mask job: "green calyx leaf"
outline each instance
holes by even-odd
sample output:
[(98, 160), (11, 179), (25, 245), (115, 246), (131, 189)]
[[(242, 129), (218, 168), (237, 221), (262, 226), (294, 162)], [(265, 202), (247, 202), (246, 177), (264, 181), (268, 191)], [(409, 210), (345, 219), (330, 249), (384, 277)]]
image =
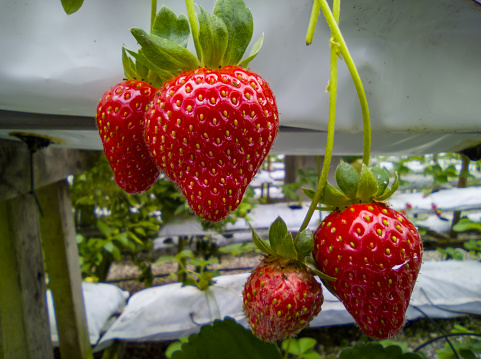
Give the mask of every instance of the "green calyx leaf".
[(175, 13), (167, 7), (163, 6), (157, 14), (153, 25), (151, 34), (169, 40), (182, 46), (183, 47), (187, 47), (188, 41), (190, 34), (190, 28), (189, 23), (187, 19), (183, 14), (177, 17)]
[[(199, 5), (200, 13), (196, 13), (193, 1), (186, 2), (187, 6), (188, 17), (182, 15), (178, 16), (171, 10), (164, 6), (157, 14), (154, 20), (150, 34), (139, 28), (130, 29), (132, 34), (140, 45), (140, 49), (136, 52), (124, 49), (123, 54), (124, 73), (128, 79), (138, 79), (148, 82), (157, 88), (183, 71), (193, 70), (200, 67), (215, 69), (229, 65), (246, 67), (257, 55), (263, 43), (263, 34), (253, 46), (247, 58), (241, 60), (253, 36), (253, 18), (251, 12), (246, 6), (243, 0), (216, 0), (212, 15)], [(187, 49), (188, 42), (191, 32), (198, 58)]]
[(159, 36), (147, 34), (143, 29), (133, 28), (131, 32), (141, 46), (141, 51), (148, 61), (157, 67), (165, 71), (170, 72), (175, 75), (183, 71), (192, 70), (199, 67), (200, 65), (198, 60), (192, 53), (182, 46), (168, 39)]
[(397, 190), (399, 186), (399, 178), (397, 172), (395, 172), (395, 177), (394, 182), (391, 188), (386, 188), (383, 194), (374, 198), (376, 202), (377, 201), (384, 201), (391, 197)]
[(226, 24), (228, 35), (228, 42), (226, 50), (223, 56), (222, 66), (239, 64), (251, 40), (253, 33), (253, 18), (250, 9), (247, 8), (243, 0), (217, 0), (214, 6), (213, 14), (222, 20)]
[(357, 171), (354, 167), (349, 164), (345, 162), (341, 162), (341, 164), (337, 167), (336, 172), (336, 180), (338, 185), (340, 189), (348, 198), (352, 199), (356, 198), (358, 188), (360, 179), (359, 180), (359, 175)]
[(300, 262), (304, 262), (305, 258), (311, 254), (314, 245), (312, 232), (308, 229), (305, 229), (298, 234), (294, 240), (294, 244), (296, 251), (298, 255), (298, 259)]
[(199, 42), (202, 55), (202, 65), (211, 68), (217, 68), (221, 66), (228, 44), (228, 30), (226, 24), (220, 18), (215, 15), (211, 15), (201, 7), (199, 6), (201, 12), (198, 16), (199, 28)]
[(288, 228), (280, 216), (269, 226), (269, 243), (261, 239), (252, 227), (253, 239), (256, 246), (263, 252), (274, 257), (281, 257), (288, 260), (294, 260), (303, 263), (306, 257), (309, 256), (313, 248), (313, 237), (312, 232), (308, 229), (301, 231), (294, 239), (291, 233), (288, 232)]
[(389, 182), (389, 174), (386, 169), (378, 167), (379, 166), (375, 166), (371, 168), (370, 167), (371, 172), (373, 175), (377, 183), (378, 187), (378, 191), (375, 196), (381, 196), (386, 190), (388, 186)]
[(257, 248), (262, 252), (266, 254), (273, 255), (274, 255), (274, 252), (270, 245), (260, 237), (254, 229), (255, 228), (251, 227), (253, 241)]
[[(336, 170), (336, 179), (339, 189), (327, 182), (320, 202), (326, 206), (321, 209), (328, 210), (346, 208), (355, 203), (362, 203), (383, 202), (395, 193), (399, 186), (399, 181), (397, 173), (395, 173), (395, 180), (391, 188), (388, 187), (389, 183), (389, 174), (387, 170), (376, 166), (369, 168), (363, 163), (358, 171), (355, 167), (343, 161)], [(312, 199), (315, 192), (311, 190), (304, 190), (305, 194)]]
[(372, 197), (376, 195), (379, 189), (376, 179), (372, 173), (367, 166), (363, 164), (361, 170), (358, 188), (356, 196), (362, 203), (367, 203), (371, 201)]

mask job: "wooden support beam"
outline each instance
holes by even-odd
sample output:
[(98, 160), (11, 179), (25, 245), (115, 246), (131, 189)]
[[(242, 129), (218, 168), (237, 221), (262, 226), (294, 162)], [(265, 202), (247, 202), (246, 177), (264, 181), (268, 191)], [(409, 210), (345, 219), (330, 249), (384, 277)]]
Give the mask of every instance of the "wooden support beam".
[[(74, 150), (56, 147), (52, 145), (33, 154), (33, 181), (34, 189), (65, 179), (68, 175), (77, 174), (93, 166), (99, 159), (102, 154), (102, 151), (92, 151)], [(0, 201), (14, 198), (18, 195), (30, 192), (31, 188), (30, 152), (26, 144), (19, 141), (0, 141)]]
[(7, 201), (0, 201), (0, 316), (2, 331), (2, 348), (1, 357), (5, 359), (52, 359), (53, 355), (45, 292), (45, 277), (42, 256), (41, 244), (39, 239), (38, 210), (33, 196), (26, 194)]
[(49, 276), (49, 286), (51, 290), (55, 309), (61, 356), (70, 359), (86, 359), (93, 358), (88, 333), (81, 282), (81, 275), (72, 208), (67, 180), (64, 180), (44, 187), (38, 190), (38, 196), (44, 215), (40, 217), (40, 228), (46, 266)]

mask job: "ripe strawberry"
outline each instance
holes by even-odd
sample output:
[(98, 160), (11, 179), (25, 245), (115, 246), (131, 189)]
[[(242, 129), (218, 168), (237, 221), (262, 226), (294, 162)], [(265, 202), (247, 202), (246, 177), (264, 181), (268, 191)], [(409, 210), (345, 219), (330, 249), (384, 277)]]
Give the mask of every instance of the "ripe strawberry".
[(268, 342), (273, 342), (297, 333), (308, 325), (311, 320), (320, 312), (323, 302), (322, 287), (305, 266), (288, 260), (265, 257), (254, 270), (247, 281), (243, 292), (244, 308), (249, 323), (255, 335)]
[(111, 165), (118, 186), (129, 193), (138, 193), (149, 189), (156, 181), (160, 172), (155, 162), (152, 158), (144, 141), (143, 129), (145, 112), (156, 91), (153, 87), (141, 81), (126, 81), (115, 85), (103, 95), (97, 108), (97, 123), (105, 154)]
[(213, 222), (223, 219), (238, 206), (248, 185), (258, 170), (269, 151), (278, 132), (278, 113), (274, 96), (268, 85), (259, 75), (237, 66), (229, 66), (214, 70), (203, 68), (185, 72), (165, 83), (156, 94), (146, 116), (145, 137), (151, 152), (158, 165), (180, 188), (194, 212), (200, 217)]
[(313, 255), (318, 268), (328, 276), (335, 277), (337, 281), (329, 282), (331, 289), (339, 298), (364, 332), (369, 336), (382, 339), (396, 336), (404, 326), (405, 314), (421, 265), (423, 248), (420, 236), (412, 223), (402, 215), (383, 204), (375, 203), (353, 204), (343, 211), (336, 210), (324, 219), (314, 234), (314, 242)]

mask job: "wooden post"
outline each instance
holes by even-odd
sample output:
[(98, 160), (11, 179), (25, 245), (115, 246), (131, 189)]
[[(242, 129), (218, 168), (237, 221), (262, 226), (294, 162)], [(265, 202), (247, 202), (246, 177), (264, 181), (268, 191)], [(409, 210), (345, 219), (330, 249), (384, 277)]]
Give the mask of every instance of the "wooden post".
[(51, 290), (55, 309), (61, 356), (70, 359), (85, 359), (92, 358), (92, 351), (89, 341), (88, 331), (86, 323), (85, 310), (83, 298), (80, 268), (72, 208), (67, 180), (64, 180), (41, 188), (38, 192), (39, 203), (43, 210), (44, 215), (40, 217), (40, 228), (46, 266), (49, 276), (49, 286)]
[(45, 278), (39, 234), (37, 207), (33, 197), (27, 193), (10, 200), (0, 202), (0, 316), (2, 331), (2, 358), (7, 359), (20, 359), (53, 358), (53, 352), (46, 304), (45, 287)]
[(75, 358), (92, 359), (92, 353), (89, 345), (81, 286), (81, 279), (71, 204), (65, 179), (69, 175), (78, 173), (92, 166), (98, 159), (101, 152), (78, 151), (61, 148), (49, 147), (37, 151), (33, 157), (33, 185), (43, 203), (44, 217), (39, 221), (38, 209), (34, 196), (28, 192), (32, 190), (30, 158), (30, 151), (24, 143), (16, 141), (0, 141), (0, 320), (1, 332), (0, 359), (34, 359), (53, 358), (53, 353), (45, 294), (45, 280), (39, 223), (40, 221), (44, 238), (45, 254), (58, 322), (61, 351), (70, 354), (62, 354), (65, 359)]

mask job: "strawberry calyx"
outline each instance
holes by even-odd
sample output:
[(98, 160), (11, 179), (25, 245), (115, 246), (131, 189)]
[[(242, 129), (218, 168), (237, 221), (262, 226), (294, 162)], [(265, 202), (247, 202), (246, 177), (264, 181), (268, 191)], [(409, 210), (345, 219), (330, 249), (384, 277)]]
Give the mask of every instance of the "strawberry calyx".
[(268, 241), (261, 238), (251, 226), (253, 241), (257, 248), (267, 255), (268, 260), (272, 260), (293, 262), (306, 267), (319, 276), (324, 281), (331, 281), (336, 279), (325, 274), (317, 269), (312, 254), (313, 245), (314, 245), (312, 232), (308, 229), (304, 229), (294, 238), (292, 234), (288, 230), (287, 225), (281, 217), (277, 217), (277, 219), (273, 222), (269, 228), (269, 237)]
[[(139, 28), (132, 28), (131, 32), (141, 47), (137, 52), (122, 47), (122, 58), (125, 76), (129, 79), (135, 79), (144, 81), (158, 87), (184, 71), (193, 70), (200, 67), (214, 69), (226, 66), (238, 66), (247, 67), (251, 60), (255, 58), (263, 43), (263, 34), (253, 46), (248, 56), (242, 59), (253, 35), (253, 19), (250, 9), (246, 7), (243, 0), (217, 0), (211, 14), (199, 5), (200, 13), (195, 13), (193, 2), (187, 1), (188, 18), (182, 14), (178, 16), (171, 10), (164, 5), (156, 15), (149, 33)], [(187, 47), (191, 33), (195, 45), (196, 55), (190, 52)]]
[[(342, 210), (354, 204), (367, 203), (383, 203), (395, 193), (399, 186), (399, 179), (397, 173), (394, 174), (395, 178), (391, 187), (389, 187), (390, 176), (387, 170), (378, 166), (368, 167), (363, 163), (359, 171), (351, 165), (343, 161), (336, 169), (336, 176), (337, 188), (327, 182), (319, 202), (325, 206), (317, 208), (330, 211), (335, 210)], [(304, 192), (309, 198), (313, 199), (315, 192), (309, 189), (304, 189)]]

